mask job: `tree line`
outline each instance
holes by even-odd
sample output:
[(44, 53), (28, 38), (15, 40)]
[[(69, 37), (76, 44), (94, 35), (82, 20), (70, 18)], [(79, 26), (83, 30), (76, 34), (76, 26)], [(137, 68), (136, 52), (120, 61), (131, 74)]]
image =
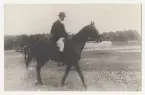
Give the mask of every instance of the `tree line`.
[(105, 41), (117, 42), (121, 42), (134, 41), (141, 41), (141, 37), (137, 31), (135, 30), (123, 30), (125, 31), (121, 31), (111, 32), (113, 31), (109, 32), (105, 32), (101, 34), (101, 39)]
[[(26, 35), (22, 34), (24, 35), (14, 35), (16, 36), (9, 35), (5, 35), (4, 38), (4, 50), (9, 50), (16, 49), (20, 47), (22, 47), (27, 44), (29, 43), (33, 43), (32, 38), (33, 40), (37, 40), (41, 37), (42, 39), (44, 36), (48, 38), (50, 37), (50, 34), (40, 34)], [(121, 42), (136, 41), (141, 41), (141, 37), (137, 31), (135, 30), (125, 30), (123, 31), (118, 31), (114, 32), (110, 31), (111, 32), (104, 32), (100, 34), (100, 36), (103, 42), (104, 41), (111, 41), (112, 43), (115, 42)]]

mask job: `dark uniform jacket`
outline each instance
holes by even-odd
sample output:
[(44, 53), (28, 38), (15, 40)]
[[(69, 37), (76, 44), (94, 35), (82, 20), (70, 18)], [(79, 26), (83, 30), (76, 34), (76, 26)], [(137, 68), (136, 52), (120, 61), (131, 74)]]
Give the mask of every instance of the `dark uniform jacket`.
[(59, 38), (63, 37), (67, 37), (68, 34), (67, 33), (65, 29), (64, 24), (63, 24), (58, 20), (54, 22), (51, 29), (51, 33), (53, 36), (52, 35), (52, 40), (56, 42), (60, 39)]

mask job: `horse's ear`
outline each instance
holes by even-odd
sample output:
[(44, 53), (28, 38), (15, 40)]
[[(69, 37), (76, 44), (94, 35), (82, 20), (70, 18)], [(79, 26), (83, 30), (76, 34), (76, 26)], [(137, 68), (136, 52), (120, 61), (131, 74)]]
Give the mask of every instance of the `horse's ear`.
[(92, 20), (90, 25), (94, 25), (94, 22)]
[(92, 25), (92, 21), (91, 21), (90, 25)]

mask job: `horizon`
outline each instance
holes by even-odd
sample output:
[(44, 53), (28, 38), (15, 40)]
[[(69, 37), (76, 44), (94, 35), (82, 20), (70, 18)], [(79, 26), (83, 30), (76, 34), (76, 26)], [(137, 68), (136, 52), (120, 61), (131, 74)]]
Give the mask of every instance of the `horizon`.
[(53, 23), (55, 21), (59, 18), (57, 16), (60, 11), (64, 11), (66, 14), (66, 18), (64, 22), (67, 33), (68, 32), (72, 34), (76, 33), (82, 28), (86, 25), (90, 24), (91, 21), (94, 21), (97, 28), (100, 34), (104, 32), (108, 32), (112, 31), (112, 32), (128, 30), (136, 30), (141, 36), (141, 5), (139, 4), (5, 4), (4, 17), (5, 26), (5, 30), (4, 35), (20, 35), (24, 34), (28, 35), (33, 34), (44, 34), (42, 33), (49, 34), (50, 30)]
[[(25, 35), (29, 36), (32, 35), (36, 35), (34, 34), (4, 34), (4, 36), (18, 36)], [(122, 30), (124, 31), (120, 30), (115, 31), (113, 31), (98, 33), (100, 34), (112, 32), (116, 33), (117, 31), (121, 31), (122, 32), (127, 31), (129, 30)], [(51, 34), (49, 33), (35, 33), (38, 34)], [(142, 35), (137, 32), (140, 36)], [(137, 31), (135, 30), (130, 30), (133, 31)]]

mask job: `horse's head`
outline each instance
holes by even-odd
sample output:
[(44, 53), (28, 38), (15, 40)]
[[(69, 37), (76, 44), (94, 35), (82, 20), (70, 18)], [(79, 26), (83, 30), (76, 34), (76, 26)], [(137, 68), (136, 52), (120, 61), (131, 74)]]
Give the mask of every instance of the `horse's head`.
[(89, 39), (94, 40), (98, 40), (99, 36), (100, 38), (98, 30), (96, 28), (94, 22), (90, 22), (92, 23), (86, 26), (86, 31), (85, 32), (87, 33), (85, 33), (88, 37)]

